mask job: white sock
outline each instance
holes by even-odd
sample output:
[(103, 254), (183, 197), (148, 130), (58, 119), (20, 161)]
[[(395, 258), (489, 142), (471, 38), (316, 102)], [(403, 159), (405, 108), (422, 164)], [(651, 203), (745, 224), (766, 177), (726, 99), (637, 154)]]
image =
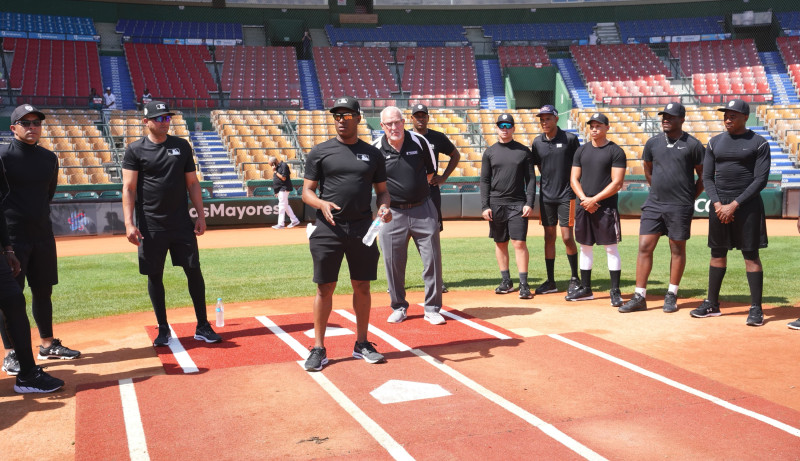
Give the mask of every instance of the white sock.
[(643, 297), (646, 297), (646, 288), (636, 287), (635, 289), (635, 293), (638, 294), (639, 294)]
[(579, 266), (580, 270), (591, 270), (593, 267), (593, 246), (589, 245), (580, 245), (580, 249)]
[(606, 245), (605, 249), (607, 253), (607, 257), (608, 269), (611, 271), (617, 271), (621, 270), (621, 260), (617, 244), (612, 245)]
[(669, 292), (671, 292), (677, 296), (679, 287), (678, 286), (678, 285), (669, 284), (668, 289)]

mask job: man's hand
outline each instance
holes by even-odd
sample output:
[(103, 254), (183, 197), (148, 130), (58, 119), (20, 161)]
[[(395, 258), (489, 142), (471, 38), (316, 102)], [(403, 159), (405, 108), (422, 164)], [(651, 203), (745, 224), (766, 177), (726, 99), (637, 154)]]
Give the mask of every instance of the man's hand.
[(391, 222), (391, 221), (393, 217), (391, 211), (388, 207), (384, 206), (379, 207), (379, 208), (377, 216), (381, 218), (382, 218), (383, 222), (386, 223)]
[(139, 247), (141, 241), (143, 240), (143, 237), (139, 230), (136, 226), (130, 225), (126, 225), (126, 236), (129, 242)]
[(528, 217), (532, 216), (533, 212), (533, 209), (529, 206), (525, 205), (523, 208), (522, 215), (522, 217), (528, 218)]
[(15, 278), (21, 271), (21, 265), (19, 261), (16, 257), (14, 253), (7, 252), (6, 257), (7, 261), (12, 271), (12, 274)]
[(483, 210), (482, 215), (483, 219), (488, 221), (492, 221), (493, 220), (492, 211), (490, 208), (486, 208), (488, 209)]
[(444, 176), (434, 175), (431, 179), (429, 183), (430, 185), (437, 186), (437, 187), (442, 185), (446, 183), (447, 178), (442, 177)]
[(324, 217), (331, 225), (336, 225), (332, 215), (332, 210), (339, 210), (342, 208), (332, 202), (326, 201), (320, 201), (320, 209)]
[(195, 224), (194, 233), (199, 236), (204, 234), (206, 230), (206, 222), (204, 217), (200, 216), (196, 220)]
[(586, 197), (580, 201), (580, 206), (590, 213), (594, 213), (599, 209), (599, 205), (593, 197)]
[(738, 202), (734, 201), (729, 204), (723, 205), (719, 202), (714, 203), (715, 212), (721, 223), (727, 224), (733, 222), (734, 218), (734, 214), (738, 206)]

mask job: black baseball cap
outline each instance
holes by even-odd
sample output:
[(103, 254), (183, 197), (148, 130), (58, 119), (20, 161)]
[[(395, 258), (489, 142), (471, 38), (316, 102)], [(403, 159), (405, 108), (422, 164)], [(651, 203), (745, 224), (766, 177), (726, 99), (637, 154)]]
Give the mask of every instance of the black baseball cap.
[(604, 114), (597, 112), (599, 113), (594, 113), (591, 117), (587, 122), (587, 126), (588, 125), (593, 121), (599, 122), (606, 125), (609, 125), (609, 119)]
[(25, 116), (32, 113), (37, 115), (40, 120), (44, 120), (45, 116), (43, 112), (40, 111), (33, 106), (29, 104), (23, 104), (14, 109), (11, 115), (10, 119), (13, 125), (14, 124)]
[(335, 99), (333, 107), (330, 108), (329, 112), (333, 113), (336, 109), (345, 108), (357, 113), (360, 112), (360, 105), (358, 101), (354, 97), (350, 96), (343, 96)]
[(741, 99), (733, 99), (728, 102), (724, 107), (717, 109), (722, 112), (730, 110), (741, 113), (745, 115), (749, 115), (750, 111), (749, 104)]
[(660, 115), (666, 114), (671, 115), (676, 117), (685, 118), (685, 114), (686, 112), (685, 108), (681, 103), (677, 102), (669, 102), (663, 110), (658, 112), (657, 114)]
[(545, 105), (541, 107), (539, 113), (538, 111), (537, 117), (546, 114), (551, 114), (557, 117), (558, 117), (558, 112), (556, 108), (552, 105)]
[(412, 115), (417, 113), (420, 112), (427, 114), (429, 113), (428, 110), (427, 106), (422, 104), (415, 104), (412, 108)]
[(151, 101), (144, 106), (143, 115), (144, 113), (145, 118), (153, 118), (164, 115), (176, 115), (170, 111), (166, 103), (161, 101)]
[(503, 123), (510, 123), (515, 126), (515, 122), (513, 116), (507, 113), (502, 113), (498, 118), (496, 122), (496, 124)]

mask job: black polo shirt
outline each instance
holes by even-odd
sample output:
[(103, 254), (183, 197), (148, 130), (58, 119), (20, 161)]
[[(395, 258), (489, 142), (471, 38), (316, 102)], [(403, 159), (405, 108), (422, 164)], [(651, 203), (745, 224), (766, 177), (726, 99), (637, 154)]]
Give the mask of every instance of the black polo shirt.
[(373, 143), (375, 147), (379, 148), (385, 159), (386, 165), (387, 187), (390, 193), (392, 206), (397, 205), (415, 203), (420, 203), (429, 197), (430, 191), (427, 175), (436, 172), (434, 153), (426, 139), (421, 135), (415, 132), (405, 131), (404, 141), (399, 152), (390, 145), (385, 135)]
[(144, 231), (162, 231), (191, 230), (193, 226), (188, 209), (186, 174), (196, 171), (192, 149), (189, 143), (181, 138), (169, 135), (163, 144), (155, 144), (146, 136), (129, 144), (126, 148), (122, 163), (122, 168), (138, 172), (135, 207), (138, 227)]
[(492, 205), (510, 205), (523, 204), (533, 208), (534, 204), (536, 180), (531, 152), (526, 146), (512, 139), (509, 143), (496, 143), (488, 148), (483, 154), (480, 181), (481, 204), (482, 210), (487, 210)]
[[(372, 218), (371, 205), (373, 184), (387, 181), (385, 161), (378, 149), (361, 140), (352, 145), (341, 143), (336, 137), (312, 147), (306, 159), (304, 179), (319, 182), (320, 199), (334, 203), (342, 209), (331, 210), (335, 220), (354, 221)], [(324, 219), (321, 211), (317, 209), (317, 219)]]
[[(283, 190), (287, 191), (291, 191), (293, 189), (290, 177), (291, 175), (290, 168), (286, 162), (279, 162), (274, 171), (273, 180), (273, 189), (275, 193), (279, 192)], [(285, 180), (281, 180), (276, 174), (280, 174), (285, 177)]]
[(533, 140), (531, 150), (534, 165), (538, 166), (540, 171), (540, 186), (541, 200), (546, 203), (558, 203), (574, 199), (575, 195), (570, 186), (570, 177), (574, 154), (580, 146), (578, 137), (572, 133), (568, 133), (558, 128), (555, 137), (549, 140), (543, 132)]
[(758, 195), (767, 184), (771, 160), (771, 155), (769, 145), (765, 139), (751, 130), (747, 130), (743, 135), (731, 135), (726, 132), (710, 138), (705, 155), (703, 173), (704, 187), (712, 203), (720, 201), (719, 197), (732, 198), (740, 204)]
[[(610, 140), (606, 145), (599, 147), (594, 147), (591, 142), (587, 142), (576, 151), (573, 162), (573, 166), (581, 167), (581, 174), (580, 183), (584, 193), (590, 197), (599, 193), (612, 182), (611, 173), (612, 168), (626, 168), (626, 155), (622, 148)], [(618, 194), (614, 194), (598, 203), (603, 206), (617, 208)]]
[(58, 179), (58, 158), (53, 152), (38, 145), (31, 145), (13, 138), (9, 145), (0, 147), (0, 154), (9, 189), (8, 196), (2, 204), (11, 241), (15, 243), (29, 243), (53, 238), (52, 224), (50, 218), (50, 203), (55, 192)]
[(651, 187), (647, 201), (652, 205), (672, 205), (693, 206), (696, 191), (694, 171), (696, 166), (702, 164), (704, 153), (704, 149), (702, 143), (694, 137), (685, 132), (676, 140), (670, 141), (664, 132), (652, 137), (646, 142), (643, 152), (643, 161), (652, 163)]
[(445, 134), (439, 131), (428, 129), (426, 133), (422, 135), (429, 143), (433, 150), (436, 168), (438, 169), (439, 155), (440, 153), (449, 156), (453, 153), (456, 148), (454, 145)]

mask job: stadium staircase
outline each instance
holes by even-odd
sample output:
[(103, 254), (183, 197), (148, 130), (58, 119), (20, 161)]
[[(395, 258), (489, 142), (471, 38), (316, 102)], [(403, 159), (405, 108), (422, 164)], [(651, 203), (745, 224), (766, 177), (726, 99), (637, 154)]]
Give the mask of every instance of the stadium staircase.
[(247, 195), (242, 180), (236, 172), (236, 168), (229, 156), (218, 133), (214, 131), (194, 131), (189, 134), (198, 160), (203, 180), (213, 181), (213, 197), (243, 197)]
[(303, 108), (307, 110), (320, 110), (324, 109), (321, 93), (313, 60), (298, 60), (298, 68), (300, 80), (303, 103)]
[(480, 107), (484, 109), (504, 109), (508, 107), (505, 96), (503, 80), (498, 60), (495, 59), (491, 60), (476, 60), (477, 74), (481, 97), (480, 100)]
[(770, 175), (780, 174), (782, 177), (797, 175), (800, 179), (800, 171), (794, 167), (794, 162), (789, 158), (789, 154), (784, 152), (778, 141), (773, 138), (769, 132), (766, 126), (749, 126), (748, 128), (752, 130), (757, 134), (765, 138), (769, 143), (771, 155)]
[(103, 82), (103, 88), (95, 89), (100, 93), (105, 93), (105, 87), (111, 87), (112, 91), (116, 98), (117, 108), (121, 110), (132, 110), (136, 109), (135, 96), (126, 60), (124, 56), (100, 56), (101, 73)]
[(784, 63), (779, 52), (759, 52), (759, 56), (763, 64), (773, 97), (773, 104), (796, 104), (800, 103), (800, 99), (791, 81)]
[(606, 22), (604, 23), (597, 23), (595, 29), (598, 39), (598, 43), (607, 44), (618, 44), (622, 43), (619, 31), (616, 23), (612, 22)]
[(596, 107), (574, 63), (571, 58), (555, 58), (550, 61), (556, 66), (564, 80), (573, 102), (573, 107), (582, 108), (594, 108)]

